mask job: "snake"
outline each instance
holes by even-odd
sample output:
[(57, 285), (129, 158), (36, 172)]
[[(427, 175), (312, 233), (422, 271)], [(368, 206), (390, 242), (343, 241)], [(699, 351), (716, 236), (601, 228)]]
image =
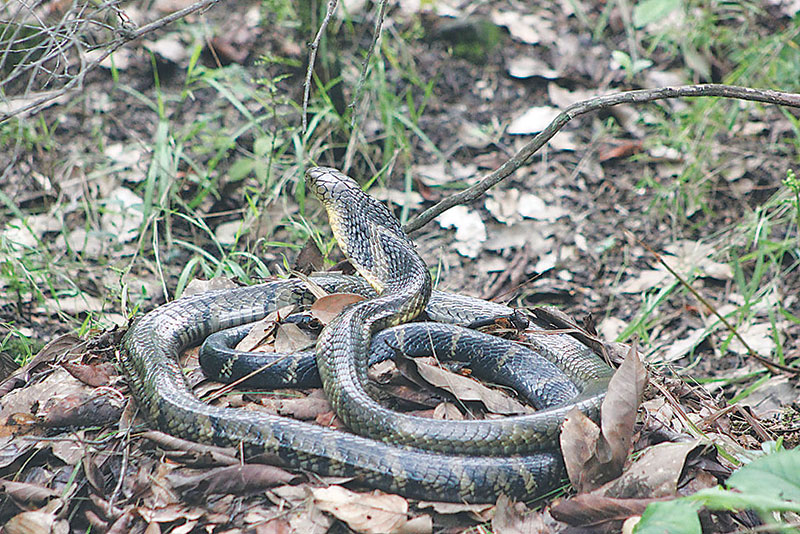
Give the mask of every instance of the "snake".
[[(565, 404), (557, 400), (535, 414), (480, 421), (435, 421), (386, 410), (370, 396), (366, 375), (373, 339), (379, 332), (396, 328), (424, 314), (453, 324), (440, 326), (442, 339), (455, 343), (461, 335), (457, 325), (468, 325), (480, 319), (512, 314), (511, 308), (477, 299), (432, 290), (430, 272), (399, 223), (384, 205), (364, 192), (355, 180), (334, 169), (317, 166), (306, 171), (306, 188), (318, 198), (326, 210), (334, 236), (360, 276), (319, 274), (310, 279), (325, 291), (365, 293), (371, 297), (346, 308), (322, 332), (315, 346), (316, 367), (327, 397), (350, 433), (262, 412), (211, 405), (199, 400), (192, 392), (177, 361), (181, 352), (219, 331), (259, 320), (278, 308), (290, 305), (308, 306), (315, 298), (307, 280), (279, 279), (252, 286), (206, 292), (176, 299), (134, 320), (120, 342), (120, 362), (133, 395), (152, 426), (177, 437), (217, 445), (242, 447), (247, 455), (265, 453), (282, 465), (328, 476), (352, 477), (358, 484), (414, 498), (455, 502), (493, 502), (503, 494), (524, 500), (539, 496), (557, 486), (563, 477), (563, 463), (557, 444), (559, 425), (573, 406), (596, 419), (612, 371), (594, 352), (570, 336), (533, 328), (525, 332), (525, 344), (559, 369), (578, 388), (577, 398)], [(402, 329), (395, 342), (407, 345)]]

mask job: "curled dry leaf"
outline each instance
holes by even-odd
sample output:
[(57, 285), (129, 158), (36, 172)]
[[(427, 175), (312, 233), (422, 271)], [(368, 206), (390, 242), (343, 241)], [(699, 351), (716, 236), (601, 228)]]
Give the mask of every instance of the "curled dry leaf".
[(4, 480), (0, 480), (0, 487), (2, 487), (4, 494), (18, 502), (30, 506), (34, 504), (40, 505), (52, 498), (57, 497), (60, 493), (43, 486), (36, 484)]
[(634, 515), (641, 515), (648, 504), (658, 499), (653, 498), (631, 499), (618, 499), (595, 494), (582, 494), (569, 499), (560, 501), (552, 506), (550, 512), (555, 519), (573, 526), (586, 528), (595, 527), (610, 521), (622, 521)]
[(316, 318), (321, 322), (326, 325), (342, 312), (343, 309), (349, 305), (364, 300), (364, 296), (348, 293), (336, 293), (338, 294), (327, 295), (320, 298), (313, 304), (309, 310), (312, 316)]
[(210, 469), (197, 476), (181, 476), (173, 474), (168, 476), (174, 488), (201, 496), (216, 494), (243, 494), (260, 491), (275, 486), (294, 482), (298, 477), (284, 470), (274, 466), (258, 464), (246, 464)]
[[(354, 530), (361, 533), (374, 534), (397, 532), (410, 532), (402, 527), (408, 526), (408, 502), (402, 497), (377, 491), (368, 494), (356, 493), (339, 486), (331, 486), (326, 488), (312, 488), (311, 491), (317, 506), (321, 509), (333, 515)], [(423, 527), (418, 532), (431, 532), (432, 524), (428, 515), (427, 525), (416, 522), (411, 526)]]
[(462, 401), (481, 401), (491, 412), (506, 415), (513, 414), (530, 413), (534, 411), (499, 390), (489, 388), (475, 380), (452, 372), (441, 367), (435, 359), (427, 357), (413, 359), (421, 376), (431, 384), (447, 391)]
[(563, 425), (560, 441), (570, 481), (580, 492), (589, 491), (620, 475), (630, 447), (637, 411), (647, 379), (647, 375), (634, 343), (620, 367), (611, 379), (601, 410), (601, 425), (599, 431), (595, 424), (581, 413), (572, 411)]

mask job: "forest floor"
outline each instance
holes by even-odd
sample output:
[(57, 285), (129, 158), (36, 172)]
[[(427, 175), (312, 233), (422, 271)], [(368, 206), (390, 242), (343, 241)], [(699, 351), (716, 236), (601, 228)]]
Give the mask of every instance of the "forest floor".
[[(744, 463), (799, 443), (800, 237), (800, 111), (764, 104), (719, 98), (676, 99), (616, 106), (574, 119), (529, 160), (478, 200), (452, 208), (411, 235), (441, 289), (528, 308), (554, 305), (612, 348), (635, 342), (651, 377), (632, 438), (634, 451), (617, 488), (565, 487), (539, 501), (490, 505), (442, 505), (371, 493), (355, 484), (237, 465), (236, 452), (193, 448), (146, 429), (116, 363), (115, 348), (131, 317), (182, 296), (193, 280), (248, 284), (289, 272), (307, 241), (322, 249), (326, 268), (341, 260), (318, 202), (306, 199), (302, 171), (312, 164), (341, 168), (388, 204), (403, 223), (502, 165), (571, 103), (614, 92), (698, 83), (724, 83), (791, 92), (800, 92), (800, 20), (797, 2), (718, 3), (714, 2), (562, 0), (545, 9), (521, 0), (479, 2), (389, 2), (380, 40), (363, 83), (358, 78), (372, 38), (379, 6), (353, 0), (339, 5), (319, 49), (304, 133), (302, 108), (308, 49), (326, 7), (282, 1), (231, 0), (181, 19), (122, 47), (83, 77), (79, 87), (37, 109), (7, 118), (5, 114), (70, 81), (112, 35), (107, 25), (141, 26), (191, 4), (185, 0), (125, 1), (111, 11), (75, 12), (77, 3), (54, 1), (23, 9), (15, 1), (0, 10), (6, 20), (80, 30), (81, 55), (68, 51), (40, 69), (13, 69), (37, 58), (20, 52), (35, 40), (1, 23), (0, 98), (0, 337), (0, 506), (0, 522), (8, 532), (328, 532), (552, 532), (578, 528), (615, 531), (649, 504), (720, 485)], [(233, 393), (216, 402), (331, 423), (330, 408), (318, 392), (294, 391), (273, 394)], [(704, 531), (740, 531), (769, 521), (745, 503), (725, 512), (703, 509), (698, 517)], [(460, 396), (442, 392), (414, 398), (418, 408), (440, 418)], [(202, 396), (219, 388), (203, 378), (191, 349), (184, 363), (190, 382)]]

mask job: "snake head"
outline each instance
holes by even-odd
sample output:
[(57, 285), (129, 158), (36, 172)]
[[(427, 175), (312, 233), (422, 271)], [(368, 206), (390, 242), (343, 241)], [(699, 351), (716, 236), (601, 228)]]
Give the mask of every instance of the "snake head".
[(311, 167), (306, 172), (306, 184), (309, 190), (328, 208), (338, 209), (337, 204), (345, 201), (355, 195), (362, 194), (362, 189), (355, 180), (334, 168), (324, 167)]

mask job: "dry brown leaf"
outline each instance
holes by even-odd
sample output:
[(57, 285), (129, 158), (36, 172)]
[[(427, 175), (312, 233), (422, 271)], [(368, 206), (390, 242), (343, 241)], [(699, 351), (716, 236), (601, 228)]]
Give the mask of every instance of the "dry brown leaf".
[(309, 311), (312, 316), (316, 318), (325, 325), (329, 324), (333, 319), (341, 313), (344, 308), (351, 304), (365, 300), (364, 296), (348, 293), (336, 293), (338, 294), (327, 295), (320, 298), (312, 305)]
[(563, 426), (560, 441), (570, 481), (581, 492), (589, 491), (620, 475), (628, 454), (631, 442), (637, 412), (647, 378), (647, 373), (640, 359), (634, 342), (620, 368), (616, 371), (609, 384), (608, 391), (601, 407), (601, 424), (599, 433), (596, 425), (583, 414), (574, 410), (570, 412)]
[(573, 408), (567, 415), (562, 426), (560, 437), (560, 442), (562, 453), (570, 482), (579, 493), (590, 490), (598, 485), (589, 478), (592, 474), (585, 466), (596, 456), (596, 449), (597, 441), (600, 435), (600, 428), (577, 408)]
[(212, 494), (243, 494), (260, 491), (278, 485), (287, 484), (297, 480), (297, 476), (284, 470), (274, 466), (259, 464), (247, 464), (210, 469), (197, 476), (183, 476), (174, 473), (167, 476), (174, 488), (195, 494), (204, 496)]
[(510, 397), (501, 391), (489, 388), (473, 379), (454, 373), (441, 367), (434, 358), (413, 358), (420, 376), (433, 385), (449, 392), (462, 401), (481, 401), (491, 412), (504, 415), (515, 414), (531, 413), (533, 410)]
[(555, 519), (575, 527), (582, 527), (586, 528), (595, 527), (611, 521), (620, 522), (634, 515), (639, 515), (643, 512), (647, 505), (658, 499), (617, 499), (594, 494), (581, 494), (569, 499), (560, 501), (552, 506), (550, 512)]
[(605, 494), (612, 497), (645, 497), (649, 498), (670, 497), (676, 495), (678, 482), (685, 465), (688, 454), (700, 445), (699, 441), (689, 441), (676, 443), (668, 442), (655, 445), (644, 450), (634, 463), (617, 479), (606, 485), (603, 489)]
[(70, 530), (69, 523), (65, 520), (57, 518), (57, 512), (64, 504), (59, 498), (50, 502), (42, 508), (34, 511), (24, 512), (15, 516), (10, 519), (2, 526), (4, 534), (68, 534)]
[(119, 420), (123, 409), (122, 399), (118, 396), (106, 394), (103, 390), (95, 390), (98, 392), (92, 394), (81, 391), (56, 399), (51, 398), (46, 401), (42, 414), (36, 415), (43, 415), (43, 425), (49, 427), (70, 427), (101, 426)]
[(609, 383), (607, 393), (601, 407), (601, 430), (604, 438), (609, 447), (611, 468), (618, 474), (622, 471), (630, 446), (637, 413), (647, 381), (647, 372), (640, 358), (635, 341), (622, 364), (613, 375)]
[(97, 364), (91, 365), (72, 362), (64, 362), (61, 366), (71, 374), (71, 375), (85, 384), (93, 387), (108, 386), (111, 382), (111, 377), (117, 375), (114, 366), (109, 362), (102, 362)]
[(4, 480), (0, 480), (0, 484), (5, 494), (24, 506), (28, 507), (32, 505), (40, 505), (52, 498), (57, 497), (60, 493), (43, 486), (36, 484)]
[(326, 488), (312, 488), (311, 491), (317, 506), (321, 509), (333, 515), (357, 532), (368, 534), (376, 534), (396, 532), (408, 522), (408, 502), (402, 497), (377, 491), (368, 494), (356, 493), (339, 486), (331, 486)]
[(510, 500), (506, 495), (501, 495), (497, 501), (494, 517), (491, 522), (493, 532), (508, 534), (533, 534), (550, 532), (540, 512), (534, 512), (530, 510), (522, 503), (517, 503)]
[(279, 325), (275, 334), (275, 351), (278, 353), (293, 353), (301, 351), (314, 345), (315, 338), (295, 324), (288, 323)]
[(181, 296), (187, 296), (204, 293), (210, 291), (226, 289), (232, 289), (238, 287), (236, 283), (230, 278), (223, 276), (219, 276), (208, 280), (204, 280), (194, 279), (189, 282), (183, 292)]

